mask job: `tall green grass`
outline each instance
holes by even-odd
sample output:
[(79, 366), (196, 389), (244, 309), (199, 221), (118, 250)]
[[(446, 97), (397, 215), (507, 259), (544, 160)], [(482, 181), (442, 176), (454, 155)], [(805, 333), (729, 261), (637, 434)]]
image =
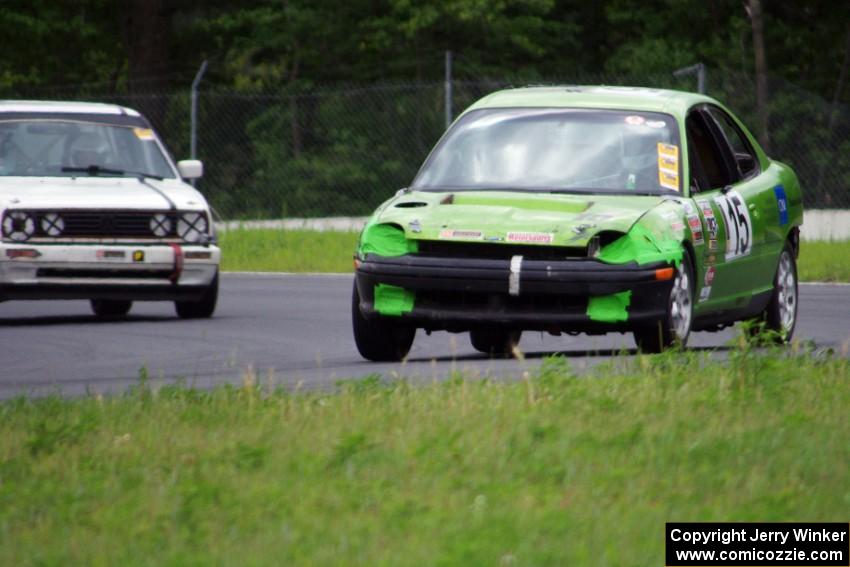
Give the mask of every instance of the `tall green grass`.
[(846, 521), (850, 502), (850, 372), (846, 358), (808, 354), (755, 352), (735, 349), (723, 363), (694, 352), (618, 359), (578, 378), (565, 358), (548, 359), (530, 376), (518, 368), (516, 381), (501, 383), (454, 378), (444, 383), (382, 382), (376, 377), (341, 384), (335, 392), (293, 393), (275, 389), (273, 378), (246, 376), (243, 386), (200, 391), (174, 386), (155, 389), (143, 383), (124, 396), (104, 398), (15, 400), (0, 404), (0, 565), (22, 565), (662, 565), (665, 521)]
[(222, 270), (229, 271), (296, 272), (353, 272), (353, 257), (358, 236), (357, 232), (259, 229), (237, 229), (219, 232), (219, 242), (222, 249)]
[(799, 278), (804, 281), (850, 282), (850, 241), (802, 241), (801, 245), (800, 256), (798, 260)]
[[(357, 232), (319, 232), (306, 230), (288, 231), (269, 229), (238, 229), (219, 233), (222, 250), (222, 267), (226, 271), (313, 272), (351, 272), (353, 268), (352, 259), (357, 240)], [(850, 241), (834, 242), (803, 242), (799, 262), (800, 280), (807, 281), (850, 282)]]

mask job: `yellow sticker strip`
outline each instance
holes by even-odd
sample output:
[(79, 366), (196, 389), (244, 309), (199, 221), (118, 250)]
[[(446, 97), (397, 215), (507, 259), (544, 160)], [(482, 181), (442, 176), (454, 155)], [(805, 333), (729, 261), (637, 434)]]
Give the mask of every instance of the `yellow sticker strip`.
[(146, 128), (134, 128), (133, 130), (136, 136), (141, 140), (154, 140), (153, 130)]
[(659, 185), (664, 188), (670, 189), (676, 191), (680, 191), (679, 180), (679, 150), (678, 146), (659, 142), (657, 145)]

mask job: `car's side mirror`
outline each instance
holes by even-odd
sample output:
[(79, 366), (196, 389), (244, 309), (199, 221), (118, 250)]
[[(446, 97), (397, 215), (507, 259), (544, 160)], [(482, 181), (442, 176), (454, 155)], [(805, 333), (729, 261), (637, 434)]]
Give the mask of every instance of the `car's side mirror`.
[(736, 153), (735, 156), (736, 160), (741, 171), (744, 176), (749, 175), (752, 171), (756, 169), (756, 162), (753, 156), (749, 154), (745, 153)]
[(203, 163), (199, 160), (182, 160), (177, 163), (178, 171), (183, 179), (196, 179), (202, 177), (203, 173)]

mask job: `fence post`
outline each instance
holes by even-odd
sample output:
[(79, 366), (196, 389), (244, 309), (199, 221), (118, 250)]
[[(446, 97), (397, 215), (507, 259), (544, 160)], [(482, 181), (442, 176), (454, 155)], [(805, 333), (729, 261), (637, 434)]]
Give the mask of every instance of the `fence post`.
[[(197, 145), (197, 116), (198, 86), (208, 66), (208, 61), (204, 60), (195, 76), (191, 86), (190, 130), (190, 159), (196, 159)], [(196, 181), (194, 178), (191, 182), (194, 187)]]
[(448, 49), (445, 53), (445, 124), (446, 130), (451, 125), (452, 119), (452, 52)]
[(706, 90), (707, 67), (701, 62), (700, 62), (693, 65), (681, 68), (673, 71), (673, 76), (678, 78), (689, 75), (696, 74), (697, 78), (697, 91), (701, 94), (705, 94)]

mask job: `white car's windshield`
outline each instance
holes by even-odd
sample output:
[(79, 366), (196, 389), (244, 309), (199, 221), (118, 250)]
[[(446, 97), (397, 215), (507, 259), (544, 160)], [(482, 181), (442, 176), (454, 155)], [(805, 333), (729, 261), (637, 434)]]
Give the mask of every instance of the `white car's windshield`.
[(0, 119), (0, 176), (78, 176), (82, 174), (105, 176), (134, 176), (141, 175), (164, 178), (174, 178), (175, 174), (162, 152), (151, 129), (91, 122), (51, 119)]
[(412, 184), (413, 188), (423, 190), (473, 190), (492, 189), (567, 192), (658, 194), (680, 192), (680, 146), (676, 120), (668, 114), (630, 111), (520, 108), (516, 109), (486, 109), (470, 112), (454, 125), (426, 162)]

